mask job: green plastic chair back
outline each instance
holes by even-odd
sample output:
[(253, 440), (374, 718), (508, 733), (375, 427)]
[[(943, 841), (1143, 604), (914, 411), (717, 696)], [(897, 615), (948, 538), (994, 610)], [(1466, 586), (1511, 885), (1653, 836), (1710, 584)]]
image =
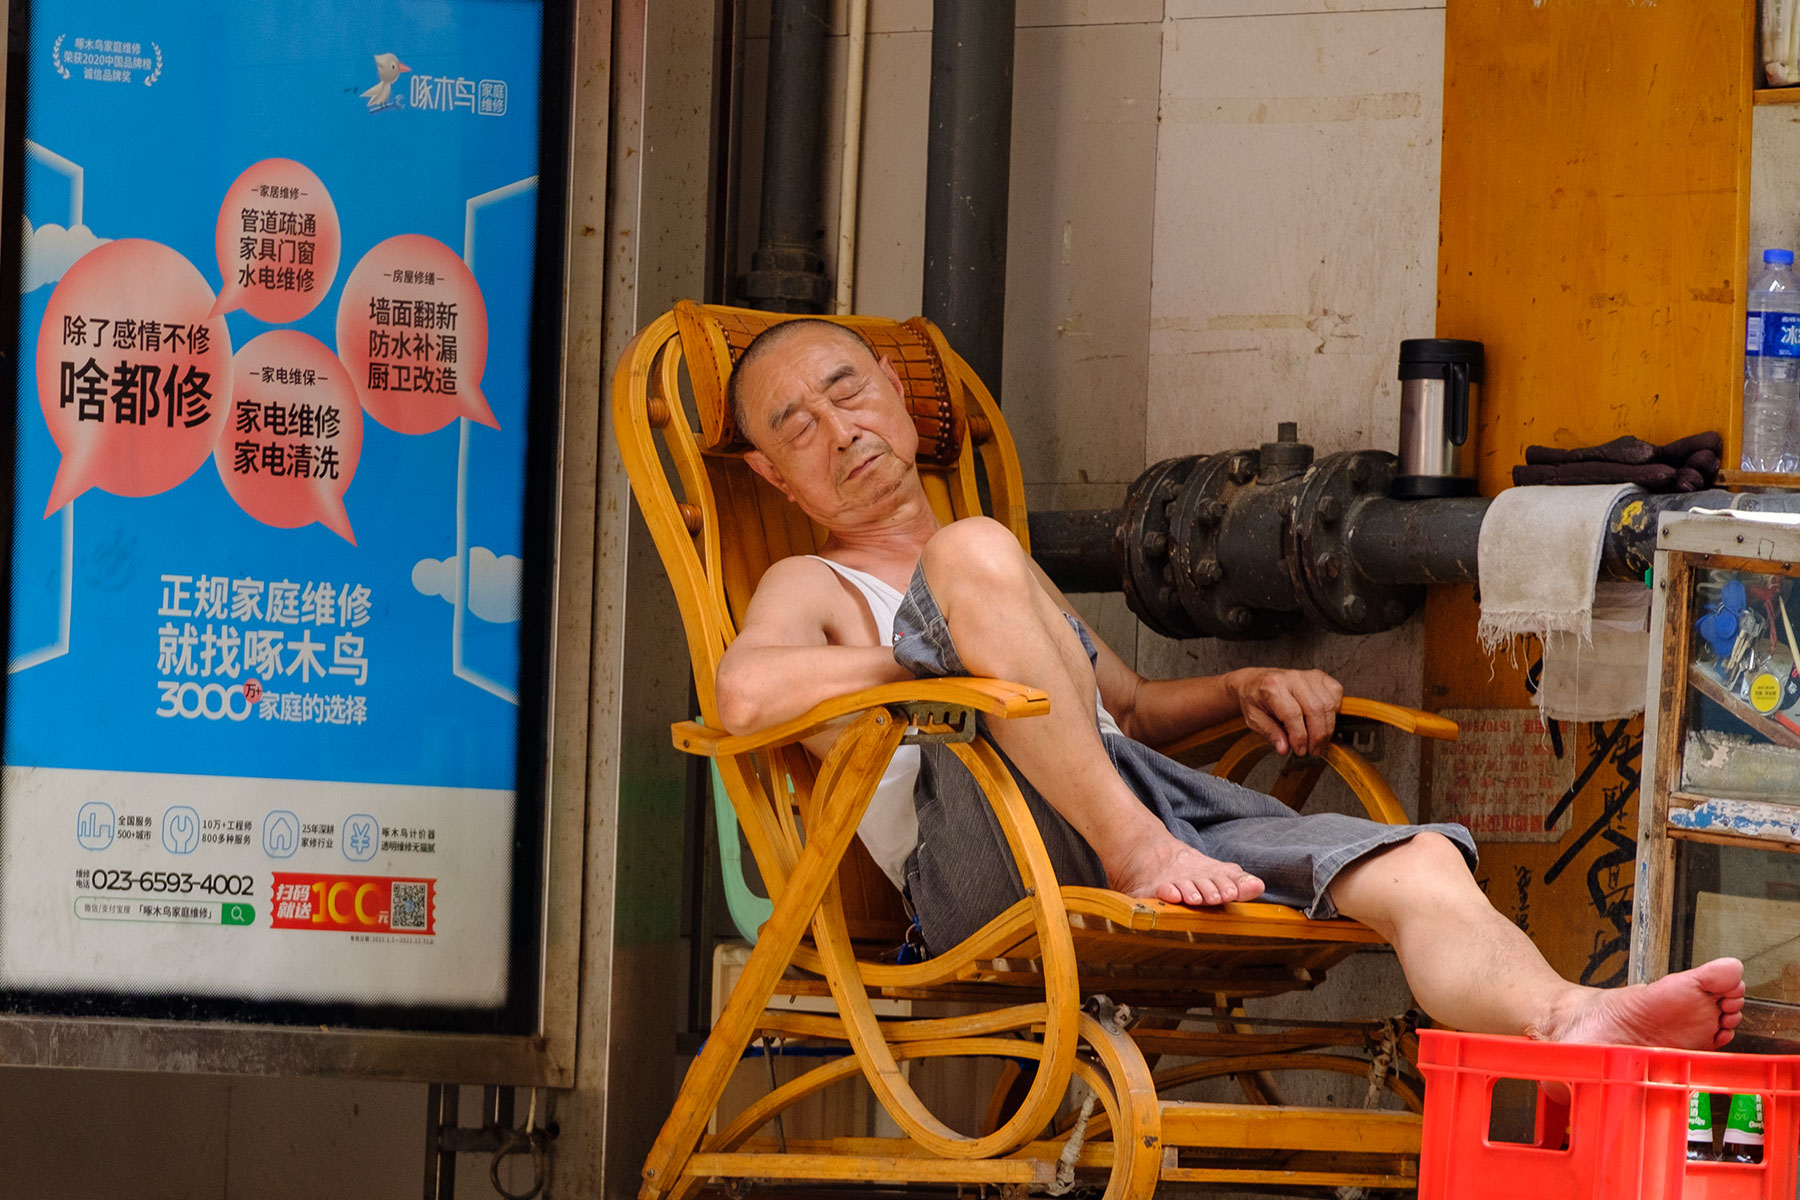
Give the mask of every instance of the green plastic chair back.
[(729, 913), (741, 936), (752, 944), (756, 943), (760, 927), (770, 919), (773, 909), (772, 900), (753, 891), (745, 876), (742, 848), (737, 818), (717, 767), (715, 763), (711, 767), (712, 787), (722, 875)]

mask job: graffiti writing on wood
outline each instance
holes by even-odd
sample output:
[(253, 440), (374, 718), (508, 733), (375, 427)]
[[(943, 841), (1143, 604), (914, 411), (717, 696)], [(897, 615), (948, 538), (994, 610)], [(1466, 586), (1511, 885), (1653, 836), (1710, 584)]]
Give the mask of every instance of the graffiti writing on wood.
[(1619, 783), (1601, 788), (1602, 810), (1544, 873), (1544, 884), (1552, 884), (1597, 839), (1603, 848), (1587, 866), (1587, 889), (1592, 911), (1601, 921), (1579, 983), (1591, 986), (1617, 986), (1626, 980), (1636, 840), (1634, 830), (1625, 829), (1625, 813), (1639, 789), (1643, 734), (1628, 721), (1590, 724), (1588, 759), (1571, 787), (1551, 810), (1554, 819), (1596, 775), (1602, 766), (1612, 766)]

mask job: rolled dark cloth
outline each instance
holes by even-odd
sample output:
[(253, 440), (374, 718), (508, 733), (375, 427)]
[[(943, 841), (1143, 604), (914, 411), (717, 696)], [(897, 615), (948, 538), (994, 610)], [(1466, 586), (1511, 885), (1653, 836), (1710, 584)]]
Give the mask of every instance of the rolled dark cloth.
[(1698, 472), (1686, 466), (1678, 470), (1674, 482), (1674, 490), (1683, 493), (1694, 492), (1702, 490), (1708, 486), (1708, 481)]
[(1636, 465), (1623, 463), (1582, 461), (1559, 465), (1529, 464), (1513, 468), (1513, 482), (1518, 486), (1632, 483), (1651, 491), (1673, 491), (1678, 472), (1677, 468), (1664, 464), (1652, 463)]
[(1608, 463), (1626, 465), (1641, 465), (1649, 463), (1656, 457), (1657, 447), (1639, 438), (1627, 435), (1599, 445), (1568, 449), (1538, 445), (1528, 446), (1526, 452), (1526, 464), (1534, 466), (1561, 466), (1574, 463)]
[(1689, 456), (1682, 465), (1683, 469), (1693, 471), (1702, 477), (1703, 483), (1710, 487), (1716, 479), (1721, 465), (1719, 455), (1710, 449), (1702, 449)]
[(1672, 441), (1656, 448), (1655, 461), (1677, 466), (1686, 465), (1692, 466), (1691, 457), (1701, 452), (1709, 452), (1713, 455), (1716, 473), (1716, 463), (1723, 457), (1723, 438), (1718, 432), (1707, 431)]

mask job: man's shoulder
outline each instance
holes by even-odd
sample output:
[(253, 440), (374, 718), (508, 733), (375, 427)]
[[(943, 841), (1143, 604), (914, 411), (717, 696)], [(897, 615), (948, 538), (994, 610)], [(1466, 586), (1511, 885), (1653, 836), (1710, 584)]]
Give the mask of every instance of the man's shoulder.
[(781, 593), (802, 589), (809, 590), (824, 582), (835, 578), (835, 571), (823, 560), (813, 555), (791, 555), (772, 562), (757, 584), (756, 592), (759, 596), (769, 591)]
[(819, 558), (805, 555), (792, 555), (771, 563), (758, 582), (752, 599), (763, 607), (775, 601), (788, 608), (805, 607), (815, 609), (831, 605), (842, 591), (835, 585), (838, 578), (832, 568)]

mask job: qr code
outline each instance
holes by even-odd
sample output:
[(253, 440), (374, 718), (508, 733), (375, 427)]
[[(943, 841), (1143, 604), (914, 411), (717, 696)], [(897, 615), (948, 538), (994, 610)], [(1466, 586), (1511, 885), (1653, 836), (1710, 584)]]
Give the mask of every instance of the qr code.
[(397, 930), (425, 930), (428, 926), (428, 884), (395, 882), (391, 886), (391, 915), (390, 928)]

